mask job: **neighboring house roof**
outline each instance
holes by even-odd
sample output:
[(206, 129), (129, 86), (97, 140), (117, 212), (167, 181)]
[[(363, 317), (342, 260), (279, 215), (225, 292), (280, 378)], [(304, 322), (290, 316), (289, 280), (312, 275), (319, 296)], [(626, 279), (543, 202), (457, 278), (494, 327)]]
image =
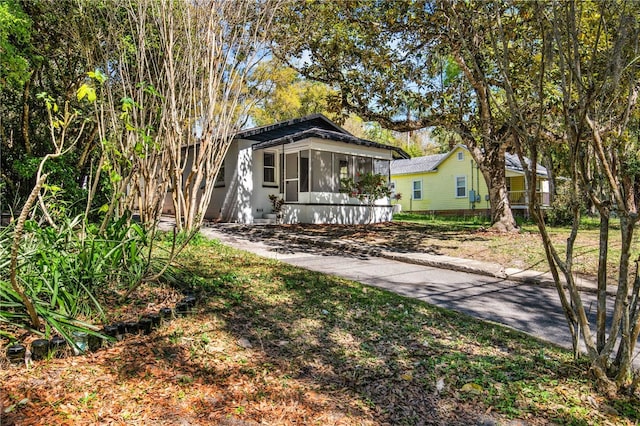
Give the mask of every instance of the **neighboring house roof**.
[(321, 114), (315, 114), (309, 116), (286, 121), (272, 125), (261, 127), (240, 132), (236, 134), (236, 138), (257, 141), (253, 146), (254, 149), (262, 149), (292, 143), (304, 139), (312, 137), (343, 142), (363, 146), (387, 149), (391, 151), (394, 158), (399, 158), (406, 159), (410, 156), (400, 148), (387, 145), (359, 138), (353, 135), (335, 124)]
[[(506, 168), (509, 170), (519, 172), (524, 172), (522, 165), (517, 155), (506, 153), (505, 156), (506, 164)], [(548, 177), (547, 169), (539, 164), (536, 164), (536, 174), (539, 176)], [(530, 165), (530, 161), (528, 158), (524, 158), (527, 165)]]
[[(464, 145), (458, 145), (446, 154), (438, 154), (408, 159), (396, 160), (391, 163), (391, 175), (409, 174), (433, 172), (437, 171), (438, 166), (443, 162), (458, 148), (460, 148), (468, 151)], [(523, 173), (523, 168), (519, 159), (516, 155), (505, 153), (505, 166), (507, 170)], [(547, 171), (545, 167), (537, 164), (537, 175), (547, 177)], [(529, 159), (524, 160), (529, 164)]]
[(437, 167), (448, 154), (435, 154), (437, 155), (432, 155), (399, 160), (393, 161), (391, 164), (391, 174), (409, 174), (435, 171)]

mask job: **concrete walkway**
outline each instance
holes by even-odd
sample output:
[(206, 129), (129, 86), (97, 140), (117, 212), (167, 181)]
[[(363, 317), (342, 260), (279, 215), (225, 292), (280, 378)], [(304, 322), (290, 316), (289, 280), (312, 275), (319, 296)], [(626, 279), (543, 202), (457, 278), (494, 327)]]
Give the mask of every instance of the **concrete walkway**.
[[(341, 240), (332, 240), (325, 237), (278, 233), (276, 237), (270, 236), (267, 227), (263, 233), (260, 226), (256, 226), (245, 239), (251, 242), (261, 241), (270, 246), (272, 251), (278, 251), (275, 247), (279, 244), (285, 247), (291, 244), (302, 247), (307, 246), (318, 248), (323, 248), (387, 259), (401, 262), (486, 276), (533, 285), (556, 288), (551, 273), (528, 269), (504, 268), (501, 264), (420, 252), (394, 251), (371, 247), (366, 247)], [(212, 233), (212, 237), (237, 245), (241, 240), (237, 238), (228, 239), (231, 235), (238, 237), (244, 227), (236, 224), (218, 224), (203, 228), (204, 233)], [(585, 278), (577, 277), (578, 289), (584, 292), (597, 292), (597, 282)], [(613, 297), (616, 293), (617, 287), (610, 284), (606, 292)], [(269, 249), (262, 254), (269, 257)], [(247, 247), (247, 251), (252, 251), (251, 247)]]
[[(280, 233), (274, 236), (273, 229), (258, 227), (246, 227), (230, 224), (219, 224), (209, 227), (203, 227), (200, 232), (206, 237), (216, 239), (226, 245), (307, 269), (358, 281), (364, 284), (378, 287), (435, 305), (467, 314), (476, 318), (502, 324), (571, 350), (571, 338), (553, 281), (545, 274), (533, 271), (505, 270), (494, 264), (420, 253), (402, 253), (382, 251), (376, 248), (355, 246), (339, 240)], [(586, 281), (583, 285), (582, 298), (588, 312), (590, 322), (595, 325), (596, 297), (593, 284)], [(160, 228), (169, 229), (174, 224), (164, 220)], [(638, 348), (635, 354), (634, 365), (639, 366)]]
[[(421, 253), (397, 253), (357, 246), (340, 241), (328, 241), (324, 239), (292, 234), (273, 236), (268, 229), (248, 229), (232, 224), (218, 224), (201, 230), (203, 235), (219, 240), (226, 245), (307, 269), (351, 279), (423, 301), (431, 304), (465, 313), (474, 317), (506, 325), (567, 348), (571, 340), (566, 321), (555, 290), (550, 281), (543, 281), (544, 274), (529, 271), (515, 274), (520, 280), (507, 279), (507, 273), (495, 264)], [(586, 293), (584, 303), (594, 304), (594, 295)]]

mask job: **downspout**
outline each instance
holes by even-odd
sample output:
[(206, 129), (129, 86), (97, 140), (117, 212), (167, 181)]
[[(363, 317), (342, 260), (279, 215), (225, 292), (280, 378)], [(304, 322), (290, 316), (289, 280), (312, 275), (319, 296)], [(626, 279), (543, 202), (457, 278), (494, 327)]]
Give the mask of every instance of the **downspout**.
[(474, 174), (473, 159), (470, 160), (471, 170), (471, 186), (472, 184), (471, 193), (469, 199), (471, 206), (472, 213), (475, 209), (475, 203), (476, 195), (475, 197), (474, 178)]
[(286, 185), (285, 176), (286, 171), (285, 170), (286, 163), (285, 156), (285, 145), (284, 141), (281, 145), (282, 151), (281, 157), (281, 161), (282, 163), (279, 171), (281, 175), (278, 180), (279, 180), (278, 184), (280, 192), (281, 193), (283, 194), (283, 198), (286, 197), (285, 188)]

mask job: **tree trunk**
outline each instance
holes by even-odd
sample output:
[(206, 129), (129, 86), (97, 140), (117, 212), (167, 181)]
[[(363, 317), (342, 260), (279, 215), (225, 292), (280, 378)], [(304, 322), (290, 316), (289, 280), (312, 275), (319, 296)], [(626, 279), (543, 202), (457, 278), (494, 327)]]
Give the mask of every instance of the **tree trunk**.
[(491, 211), (491, 215), (492, 229), (502, 232), (518, 232), (518, 228), (510, 206), (507, 188), (504, 180), (501, 182), (496, 181), (492, 176), (488, 178), (492, 180), (489, 186), (489, 192)]
[(597, 319), (596, 323), (597, 337), (597, 349), (600, 353), (605, 347), (607, 330), (606, 325), (607, 313), (606, 309), (607, 303), (607, 265), (609, 237), (609, 210), (604, 206), (600, 210), (600, 223), (599, 246), (598, 272), (597, 277)]
[(492, 228), (500, 232), (517, 232), (518, 228), (511, 209), (509, 200), (509, 196), (506, 183), (506, 164), (502, 144), (495, 149), (482, 152), (478, 150), (470, 151), (484, 178), (489, 192), (490, 209)]
[(30, 92), (32, 80), (34, 73), (32, 72), (28, 79), (25, 82), (23, 93), (23, 100), (22, 123), (22, 134), (24, 143), (25, 153), (31, 156), (32, 152), (32, 147), (30, 137), (30, 126), (29, 122), (30, 114), (29, 102)]

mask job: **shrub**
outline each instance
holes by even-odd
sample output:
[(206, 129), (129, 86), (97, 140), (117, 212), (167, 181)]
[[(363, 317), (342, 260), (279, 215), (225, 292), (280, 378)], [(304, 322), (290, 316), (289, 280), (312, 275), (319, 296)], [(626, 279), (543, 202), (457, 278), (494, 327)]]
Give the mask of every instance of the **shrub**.
[(570, 181), (566, 181), (557, 186), (557, 192), (551, 205), (550, 209), (546, 211), (546, 219), (548, 224), (552, 226), (562, 226), (571, 225), (573, 220), (573, 207), (577, 205), (581, 212), (584, 212), (586, 208), (584, 201), (579, 198), (578, 195), (573, 193), (572, 187)]
[[(103, 312), (99, 299), (100, 293), (121, 285), (128, 286), (141, 279), (146, 270), (146, 251), (148, 246), (145, 231), (137, 224), (129, 224), (126, 217), (110, 223), (104, 234), (100, 234), (97, 226), (86, 224), (82, 215), (61, 222), (57, 228), (40, 226), (37, 222), (31, 220), (26, 222), (19, 254), (19, 282), (25, 294), (32, 302), (45, 327), (44, 333), (48, 335), (52, 329), (66, 337), (75, 329), (83, 329), (88, 326), (79, 319), (94, 319), (103, 317)], [(8, 259), (0, 264), (0, 321), (13, 327), (30, 329), (31, 323), (23, 302), (9, 282)], [(7, 259), (13, 237), (13, 228), (7, 227), (0, 233), (0, 252), (3, 260)]]

